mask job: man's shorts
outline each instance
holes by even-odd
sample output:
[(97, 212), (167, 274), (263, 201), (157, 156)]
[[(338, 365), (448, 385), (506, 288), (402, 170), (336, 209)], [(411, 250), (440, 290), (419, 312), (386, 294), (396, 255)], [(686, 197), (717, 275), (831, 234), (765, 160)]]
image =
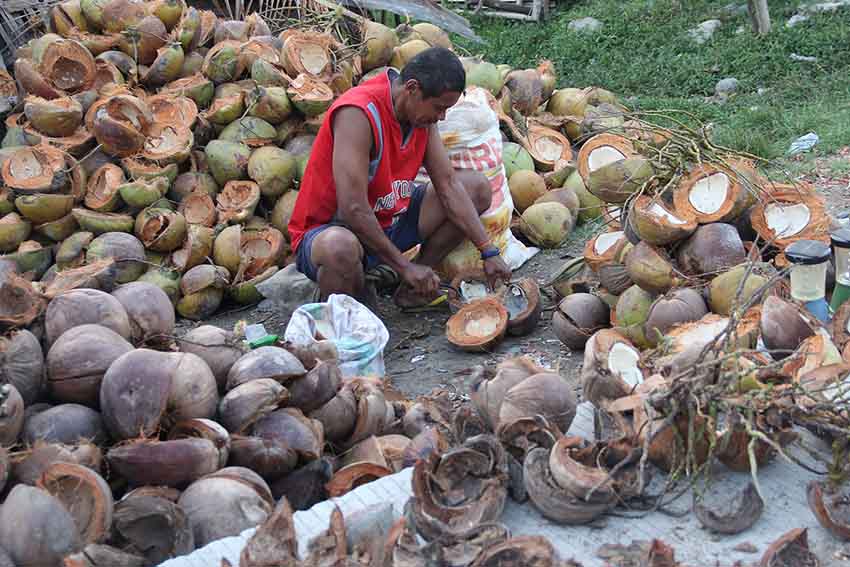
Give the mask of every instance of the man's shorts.
[[(394, 224), (384, 231), (388, 238), (402, 252), (422, 243), (418, 227), (422, 204), (428, 185), (417, 185), (413, 190), (407, 210), (396, 218)], [(339, 221), (333, 220), (330, 223), (318, 226), (311, 229), (304, 234), (296, 252), (296, 268), (314, 282), (318, 280), (318, 267), (312, 263), (312, 246), (314, 239), (326, 229), (336, 226), (348, 228), (345, 224)], [(383, 261), (366, 249), (363, 262), (364, 270), (372, 269)]]

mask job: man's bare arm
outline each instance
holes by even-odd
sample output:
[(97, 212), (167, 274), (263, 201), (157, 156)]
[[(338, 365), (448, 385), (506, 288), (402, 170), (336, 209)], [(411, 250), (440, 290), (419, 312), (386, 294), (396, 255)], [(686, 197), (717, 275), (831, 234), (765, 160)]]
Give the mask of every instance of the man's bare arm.
[(403, 272), (409, 262), (385, 234), (368, 202), (368, 173), (372, 140), (371, 125), (362, 110), (354, 107), (346, 107), (336, 112), (333, 126), (334, 138), (333, 163), (333, 175), (337, 193), (337, 208), (339, 217), (356, 235), (366, 246), (397, 272)]

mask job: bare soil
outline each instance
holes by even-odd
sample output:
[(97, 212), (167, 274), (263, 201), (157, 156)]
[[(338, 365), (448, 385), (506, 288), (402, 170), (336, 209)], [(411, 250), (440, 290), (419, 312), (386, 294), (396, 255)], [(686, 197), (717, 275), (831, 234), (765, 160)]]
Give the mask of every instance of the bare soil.
[[(529, 355), (545, 367), (555, 369), (573, 382), (578, 390), (582, 351), (572, 351), (562, 345), (551, 331), (551, 316), (557, 300), (551, 290), (542, 290), (543, 315), (537, 328), (531, 335), (523, 337), (507, 337), (490, 353), (470, 353), (457, 350), (445, 338), (445, 324), (450, 316), (448, 308), (438, 312), (408, 314), (400, 312), (388, 298), (379, 298), (377, 313), (389, 329), (390, 339), (384, 353), (387, 375), (397, 389), (411, 397), (427, 393), (436, 387), (454, 388), (460, 395), (469, 392), (469, 377), (474, 366), (492, 364), (510, 356)], [(850, 208), (850, 173), (835, 175), (834, 161), (850, 162), (850, 147), (832, 156), (816, 159), (811, 173), (802, 178), (814, 184), (825, 197), (830, 212)], [(556, 250), (542, 250), (516, 273), (517, 277), (530, 276), (542, 283), (568, 259), (581, 254), (585, 243), (581, 234), (588, 231), (578, 231), (564, 247)], [(287, 321), (278, 314), (266, 312), (253, 308), (230, 311), (225, 310), (204, 323), (231, 329), (240, 319), (252, 323), (262, 322), (270, 333), (283, 334)], [(180, 322), (178, 335), (197, 325), (185, 320)]]

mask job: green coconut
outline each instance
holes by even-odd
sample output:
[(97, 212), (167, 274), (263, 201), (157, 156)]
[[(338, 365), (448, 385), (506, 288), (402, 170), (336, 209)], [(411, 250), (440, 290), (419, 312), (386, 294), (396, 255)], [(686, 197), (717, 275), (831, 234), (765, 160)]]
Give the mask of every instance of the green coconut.
[(499, 69), (492, 63), (476, 58), (464, 58), (462, 61), (466, 74), (466, 87), (477, 86), (486, 89), (494, 96), (498, 96), (504, 85), (505, 79)]
[(510, 179), (516, 172), (522, 170), (535, 171), (533, 159), (528, 151), (519, 144), (511, 142), (504, 142), (502, 149), (502, 157), (505, 170), (505, 175), (506, 179)]
[(650, 308), (654, 300), (653, 295), (649, 292), (637, 285), (632, 285), (621, 294), (616, 304), (616, 322), (618, 326), (625, 327), (636, 325), (642, 326), (647, 320)]
[(291, 81), (292, 78), (287, 75), (285, 70), (282, 65), (276, 64), (261, 58), (257, 58), (253, 63), (251, 67), (251, 77), (259, 86), (268, 87), (274, 86), (277, 87), (287, 87)]
[(122, 232), (107, 232), (93, 239), (88, 245), (86, 253), (86, 262), (90, 264), (104, 259), (111, 258), (115, 261), (117, 283), (129, 283), (139, 278), (147, 270), (145, 252), (143, 244), (133, 235)]
[(179, 172), (179, 166), (175, 162), (164, 166), (141, 158), (126, 158), (122, 160), (122, 167), (129, 178), (139, 181), (152, 181), (162, 177), (168, 185), (174, 182)]
[(218, 185), (222, 186), (229, 181), (242, 179), (246, 178), (248, 163), (251, 153), (250, 147), (241, 143), (222, 140), (213, 140), (205, 147), (205, 152), (209, 169)]
[(181, 20), (185, 8), (185, 4), (184, 0), (158, 0), (152, 4), (151, 12), (163, 22), (170, 32)]
[(588, 94), (584, 89), (572, 88), (563, 88), (555, 91), (549, 100), (547, 106), (547, 111), (557, 116), (569, 116), (584, 117), (588, 104)]
[(74, 234), (62, 241), (58, 248), (55, 259), (57, 266), (61, 269), (73, 268), (81, 266), (85, 263), (85, 254), (89, 244), (93, 240), (95, 235), (90, 232), (85, 232), (81, 231)]
[(7, 188), (0, 187), (0, 216), (2, 216), (14, 211), (15, 211), (14, 194)]
[(714, 278), (709, 285), (709, 304), (711, 311), (719, 315), (729, 316), (735, 308), (744, 307), (755, 295), (763, 293), (769, 280), (764, 274), (769, 273), (770, 267), (765, 264), (757, 264), (749, 273), (747, 264), (741, 264)]
[(134, 221), (133, 217), (127, 214), (111, 213), (100, 213), (81, 208), (75, 208), (71, 210), (74, 217), (82, 230), (91, 232), (98, 235), (110, 232), (122, 232), (131, 233), (133, 229)]
[(201, 25), (201, 16), (199, 11), (193, 7), (188, 7), (183, 12), (181, 19), (177, 27), (176, 38), (180, 43), (186, 53), (195, 47), (195, 38)]
[(187, 224), (184, 216), (178, 212), (164, 209), (148, 208), (143, 211), (136, 217), (135, 226), (135, 234), (141, 241), (146, 249), (157, 252), (172, 252), (182, 245), (187, 233)]
[(587, 189), (594, 195), (608, 203), (623, 203), (633, 194), (641, 189), (654, 175), (654, 171), (648, 159), (641, 158), (628, 158), (610, 163), (591, 172), (588, 176), (586, 184)]
[(16, 250), (29, 236), (32, 229), (32, 225), (28, 220), (24, 219), (16, 213), (12, 212), (0, 218), (0, 252), (11, 252)]
[(103, 30), (103, 9), (111, 0), (80, 0), (80, 6), (84, 16), (90, 27), (95, 30)]
[(82, 32), (88, 31), (88, 24), (82, 12), (79, 0), (68, 0), (52, 8), (50, 15), (50, 28), (63, 37), (67, 37), (74, 28)]
[(207, 54), (202, 70), (205, 76), (211, 80), (216, 84), (231, 82), (239, 78), (237, 74), (240, 68), (239, 59), (241, 48), (241, 42), (233, 40), (225, 40), (215, 45)]
[(277, 273), (279, 268), (275, 266), (271, 266), (259, 275), (247, 281), (240, 282), (229, 287), (228, 294), (236, 303), (244, 305), (259, 303), (265, 297), (256, 289), (256, 285), (267, 280)]
[(171, 186), (168, 192), (168, 197), (176, 202), (180, 202), (187, 196), (192, 193), (199, 193), (208, 195), (214, 198), (219, 191), (219, 188), (214, 178), (209, 173), (193, 171), (180, 174)]
[(67, 238), (71, 235), (79, 228), (74, 215), (70, 213), (58, 219), (37, 225), (34, 228), (35, 232), (46, 237), (55, 242), (59, 242)]
[(288, 231), (288, 225), (292, 215), (298, 194), (297, 189), (286, 193), (278, 199), (272, 211), (271, 220), (272, 226), (282, 232), (287, 240), (290, 241), (290, 237)]
[(135, 208), (143, 208), (149, 206), (165, 195), (169, 185), (167, 179), (163, 177), (158, 177), (149, 181), (141, 180), (120, 185), (118, 188), (121, 198), (128, 206)]
[(278, 197), (291, 188), (296, 175), (298, 165), (295, 158), (288, 152), (275, 146), (266, 146), (253, 151), (248, 163), (248, 176), (259, 185), (262, 195), (272, 198)]
[(136, 281), (150, 283), (157, 286), (164, 291), (171, 301), (172, 305), (176, 304), (180, 295), (180, 275), (179, 271), (165, 267), (153, 267), (139, 277)]
[(251, 146), (258, 146), (273, 142), (277, 134), (276, 128), (264, 120), (253, 116), (248, 116), (234, 121), (224, 128), (218, 137), (219, 140), (231, 142), (241, 142)]
[(240, 92), (227, 94), (216, 95), (204, 116), (211, 123), (222, 126), (228, 125), (239, 118), (244, 112), (245, 108), (244, 95)]
[(180, 78), (184, 78), (191, 77), (197, 74), (201, 73), (204, 60), (204, 56), (196, 51), (194, 51), (185, 55), (183, 65), (180, 72)]
[(520, 218), (520, 230), (531, 242), (544, 248), (558, 248), (569, 237), (574, 225), (574, 221), (568, 207), (556, 202), (533, 204), (525, 210)]
[(184, 52), (179, 42), (174, 42), (157, 50), (157, 56), (141, 80), (146, 84), (152, 86), (161, 86), (166, 84), (179, 78), (184, 61)]
[(220, 305), (230, 278), (227, 270), (221, 267), (208, 264), (204, 264), (195, 267), (190, 270), (182, 277), (180, 285), (183, 296), (178, 302), (176, 307), (177, 311), (182, 317), (193, 320), (200, 320), (213, 315)]
[(223, 230), (216, 236), (213, 248), (213, 260), (217, 265), (225, 268), (231, 273), (237, 273), (242, 262), (241, 250), (242, 232), (242, 226), (237, 224), (229, 226)]
[(40, 243), (33, 241), (25, 241), (19, 247), (17, 252), (3, 256), (3, 259), (14, 261), (17, 266), (19, 272), (23, 274), (30, 273), (34, 280), (40, 280), (53, 263), (53, 255), (51, 247), (43, 247)]
[(402, 44), (394, 49), (392, 57), (389, 63), (390, 66), (397, 69), (403, 69), (412, 58), (431, 47), (428, 43), (420, 39), (413, 39)]
[(392, 57), (394, 49), (399, 45), (399, 39), (397, 33), (392, 29), (380, 23), (369, 20), (365, 20), (363, 27), (363, 33), (362, 37), (363, 45), (361, 52), (361, 66), (364, 72), (387, 65)]
[(328, 110), (334, 99), (334, 94), (329, 86), (302, 73), (292, 82), (287, 89), (287, 94), (290, 100), (297, 110), (309, 118), (318, 116)]
[(276, 126), (282, 123), (285, 119), (289, 117), (293, 109), (284, 87), (259, 87), (258, 92), (252, 105), (250, 106), (249, 115), (262, 119), (268, 123)]
[(74, 204), (74, 198), (72, 195), (60, 194), (34, 194), (30, 195), (21, 195), (15, 199), (15, 206), (21, 215), (28, 220), (35, 224), (41, 224), (57, 220), (69, 214)]
[(562, 188), (572, 189), (578, 198), (580, 205), (578, 216), (578, 220), (582, 222), (588, 222), (597, 219), (602, 216), (603, 201), (588, 191), (581, 176), (578, 171), (574, 171), (567, 179)]
[(428, 43), (431, 47), (442, 47), (448, 49), (452, 49), (452, 43), (450, 37), (446, 32), (434, 24), (426, 22), (421, 22), (412, 26), (412, 30), (416, 32), (420, 38)]

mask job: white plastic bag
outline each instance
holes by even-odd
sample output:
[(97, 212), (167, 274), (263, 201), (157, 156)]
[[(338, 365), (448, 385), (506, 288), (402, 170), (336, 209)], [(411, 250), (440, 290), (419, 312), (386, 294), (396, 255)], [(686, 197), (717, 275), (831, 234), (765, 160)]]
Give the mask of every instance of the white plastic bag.
[(308, 346), (324, 339), (333, 341), (337, 348), (339, 355), (340, 369), (344, 377), (363, 376), (372, 376), (383, 377), (385, 373), (383, 351), (389, 339), (389, 333), (382, 321), (366, 307), (350, 296), (339, 294), (330, 295), (326, 303), (309, 303), (298, 308), (293, 314), (284, 333), (284, 339), (298, 346)]
[[(445, 120), (438, 123), (438, 129), (453, 166), (457, 169), (475, 170), (483, 173), (490, 183), (492, 191), (491, 208), (481, 215), (481, 220), (494, 245), (500, 248), (504, 260), (512, 270), (516, 270), (537, 253), (538, 249), (525, 246), (512, 235), (510, 225), (514, 207), (508, 186), (502, 159), (502, 142), (498, 117), (492, 106), (498, 103), (487, 90), (471, 86), (457, 103), (447, 111)], [(460, 272), (481, 267), (480, 253), (467, 239), (446, 257), (439, 268), (451, 279)], [(417, 178), (417, 184), (430, 182), (424, 167)]]

